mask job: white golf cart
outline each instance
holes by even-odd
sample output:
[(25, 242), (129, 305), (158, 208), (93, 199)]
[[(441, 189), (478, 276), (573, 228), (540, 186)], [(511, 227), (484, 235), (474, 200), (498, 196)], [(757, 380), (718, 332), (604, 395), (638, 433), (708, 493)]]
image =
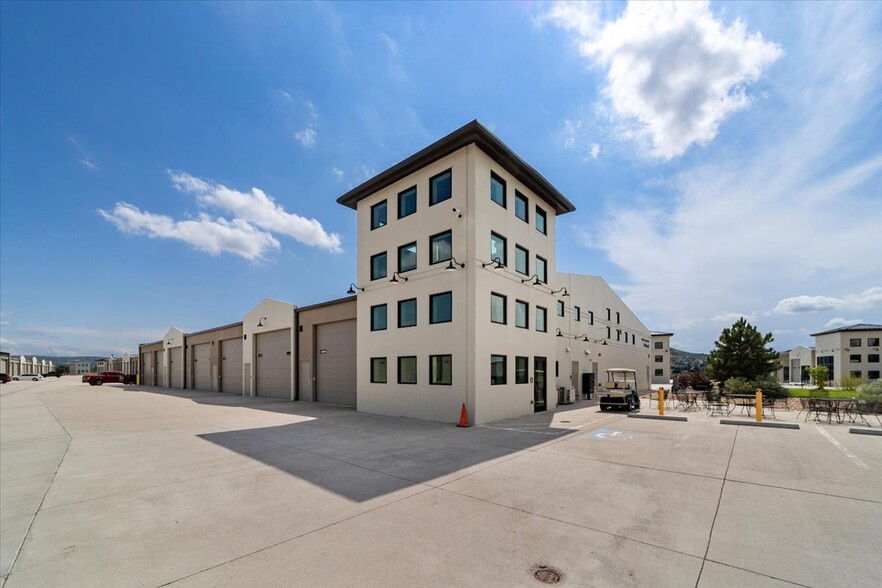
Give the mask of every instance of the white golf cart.
[(615, 408), (631, 411), (640, 408), (640, 399), (637, 392), (636, 371), (628, 368), (610, 368), (606, 370), (607, 381), (599, 384), (597, 391), (600, 409), (606, 411)]

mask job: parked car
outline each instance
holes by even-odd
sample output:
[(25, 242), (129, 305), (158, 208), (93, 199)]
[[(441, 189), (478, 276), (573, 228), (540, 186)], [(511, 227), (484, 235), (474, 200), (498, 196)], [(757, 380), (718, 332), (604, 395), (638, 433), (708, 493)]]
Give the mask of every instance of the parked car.
[(116, 371), (106, 371), (99, 374), (87, 374), (82, 377), (82, 381), (92, 386), (99, 386), (105, 383), (111, 383), (136, 384), (136, 376)]
[(8, 374), (4, 373), (0, 373), (0, 383), (6, 383), (10, 381), (11, 381), (11, 377)]
[(13, 380), (18, 381), (28, 381), (26, 380), (38, 381), (43, 379), (43, 376), (39, 374), (22, 374), (13, 377)]
[(53, 377), (60, 378), (63, 374), (60, 372), (51, 371), (44, 374), (43, 373), (44, 378)]

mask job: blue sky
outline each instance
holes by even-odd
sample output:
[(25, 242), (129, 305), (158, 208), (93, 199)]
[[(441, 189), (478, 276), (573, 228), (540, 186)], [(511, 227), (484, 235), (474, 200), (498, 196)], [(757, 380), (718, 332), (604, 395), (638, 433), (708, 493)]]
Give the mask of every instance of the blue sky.
[(0, 347), (17, 354), (106, 354), (137, 350), (137, 343), (157, 339), (172, 325), (193, 331), (236, 321), (266, 295), (304, 305), (342, 296), (355, 275), (355, 213), (334, 202), (345, 191), (474, 118), (478, 118), (573, 201), (578, 210), (558, 220), (558, 270), (604, 276), (651, 330), (674, 330), (677, 348), (706, 352), (723, 329), (742, 315), (775, 336), (777, 349), (812, 343), (807, 333), (852, 322), (882, 322), (882, 42), (882, 3), (553, 4), (497, 3), (193, 3), (1, 3), (0, 20)]

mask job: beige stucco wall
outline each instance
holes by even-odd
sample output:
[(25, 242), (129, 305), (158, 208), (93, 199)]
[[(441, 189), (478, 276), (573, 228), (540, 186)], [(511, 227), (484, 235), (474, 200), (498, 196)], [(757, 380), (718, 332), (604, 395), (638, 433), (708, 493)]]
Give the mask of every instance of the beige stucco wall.
[[(266, 298), (244, 316), (242, 329), (243, 339), (243, 361), (244, 365), (243, 374), (243, 390), (245, 396), (255, 396), (255, 379), (254, 368), (256, 360), (254, 342), (256, 334), (261, 334), (283, 329), (290, 329), (290, 364), (291, 376), (290, 399), (294, 400), (295, 392), (294, 365), (297, 354), (295, 331), (295, 305), (270, 298)], [(257, 326), (261, 318), (264, 319), (262, 328)]]
[(243, 323), (234, 324), (199, 332), (199, 333), (187, 335), (187, 358), (186, 362), (187, 370), (186, 376), (187, 388), (193, 389), (195, 381), (195, 371), (193, 347), (200, 344), (211, 344), (209, 359), (210, 365), (211, 391), (220, 391), (220, 376), (219, 372), (220, 358), (220, 348), (219, 341), (227, 339), (241, 339), (243, 334)]
[[(869, 355), (881, 355), (880, 346), (873, 346), (869, 345), (868, 339), (882, 339), (882, 330), (868, 330), (866, 331), (841, 331), (815, 337), (816, 364), (820, 365), (819, 358), (827, 356), (832, 356), (834, 360), (834, 373), (831, 379), (835, 384), (839, 384), (841, 376), (852, 372), (860, 372), (863, 378), (868, 379), (871, 371), (876, 372), (882, 370), (882, 363), (875, 361), (871, 362)], [(851, 363), (851, 355), (859, 356), (860, 361)], [(860, 346), (854, 346), (851, 339), (860, 339)]]
[[(651, 334), (650, 357), (651, 383), (656, 385), (660, 384), (665, 385), (669, 384), (671, 379), (671, 359), (670, 344), (671, 336), (664, 334)], [(656, 362), (655, 360), (657, 355), (662, 355), (662, 362)], [(657, 369), (663, 370), (659, 376), (655, 373)], [(657, 343), (661, 345), (661, 349), (657, 349)]]
[[(162, 387), (171, 387), (172, 385), (169, 364), (170, 355), (172, 351), (185, 346), (185, 333), (180, 329), (176, 327), (172, 327), (165, 335), (162, 340), (163, 350), (159, 364), (160, 370), (157, 380)], [(184, 355), (184, 365), (186, 365), (186, 355)]]
[[(357, 302), (354, 298), (326, 304), (312, 308), (302, 308), (297, 311), (298, 331), (298, 382), (295, 383), (298, 401), (315, 401), (315, 380), (316, 352), (315, 339), (316, 329), (319, 325), (346, 320), (357, 319)], [(351, 367), (356, 370), (356, 365)]]

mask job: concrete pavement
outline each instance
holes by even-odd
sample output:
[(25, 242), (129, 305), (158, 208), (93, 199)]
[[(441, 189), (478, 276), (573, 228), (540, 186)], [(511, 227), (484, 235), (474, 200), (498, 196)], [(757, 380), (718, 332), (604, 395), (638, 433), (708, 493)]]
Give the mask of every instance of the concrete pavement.
[[(118, 386), (90, 387), (70, 377), (38, 383), (10, 383), (0, 387), (0, 562), (4, 587), (53, 586), (539, 586), (530, 571), (541, 564), (559, 569), (567, 586), (879, 586), (882, 576), (882, 438), (848, 434), (848, 426), (802, 423), (799, 431), (724, 426), (700, 413), (690, 413), (686, 423), (634, 419), (581, 407), (464, 429), (442, 424), (360, 414), (351, 409), (195, 392)], [(793, 422), (795, 414), (779, 412), (779, 420)]]

